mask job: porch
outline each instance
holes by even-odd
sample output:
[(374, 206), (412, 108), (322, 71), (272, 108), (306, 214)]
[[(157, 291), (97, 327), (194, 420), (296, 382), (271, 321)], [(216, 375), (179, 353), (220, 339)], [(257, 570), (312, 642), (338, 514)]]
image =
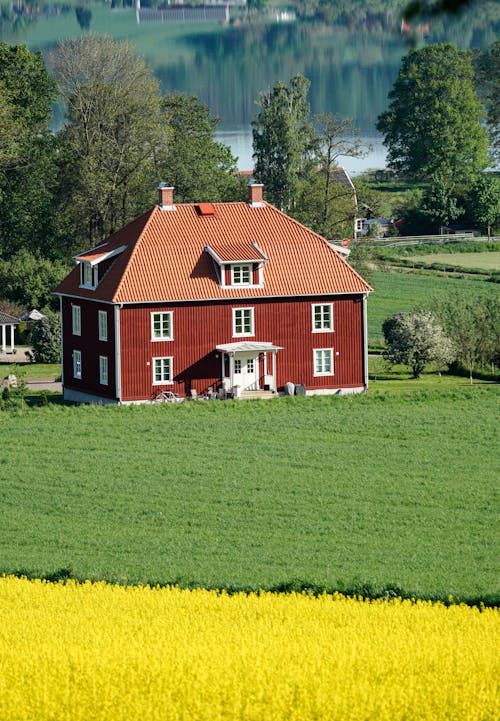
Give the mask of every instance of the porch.
[(223, 344), (216, 346), (216, 351), (221, 355), (221, 372), (222, 386), (227, 392), (231, 392), (237, 397), (256, 397), (258, 393), (266, 393), (275, 394), (277, 390), (276, 375), (277, 362), (276, 358), (277, 352), (283, 348), (267, 342), (240, 341), (235, 343)]
[(4, 312), (0, 312), (0, 330), (1, 344), (0, 348), (3, 355), (8, 352), (7, 349), (10, 345), (10, 353), (13, 354), (15, 347), (15, 328), (19, 323), (19, 319)]

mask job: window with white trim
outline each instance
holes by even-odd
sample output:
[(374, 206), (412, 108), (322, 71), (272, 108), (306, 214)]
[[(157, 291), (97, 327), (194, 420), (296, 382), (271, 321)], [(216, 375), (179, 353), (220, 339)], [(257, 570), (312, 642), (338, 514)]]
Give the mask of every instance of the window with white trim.
[(173, 383), (173, 357), (161, 357), (157, 358), (153, 358), (153, 385), (169, 384)]
[(80, 336), (81, 334), (81, 307), (78, 305), (72, 305), (72, 334)]
[(98, 283), (98, 265), (93, 266), (88, 262), (81, 262), (80, 265), (80, 281), (81, 287), (87, 288), (92, 290), (96, 288)]
[(154, 341), (173, 340), (173, 311), (167, 312), (151, 312), (151, 339)]
[(252, 267), (249, 263), (244, 265), (233, 265), (231, 269), (232, 279), (232, 285), (252, 285)]
[(73, 350), (73, 377), (77, 379), (82, 379), (82, 364), (81, 351), (77, 350)]
[(99, 356), (99, 369), (100, 385), (108, 385), (108, 356)]
[(241, 359), (235, 359), (234, 362), (234, 373), (237, 374), (241, 374), (242, 370), (242, 363)]
[(254, 308), (236, 308), (232, 310), (233, 318), (233, 337), (238, 336), (250, 336), (254, 335)]
[(332, 332), (334, 328), (333, 325), (333, 304), (312, 304), (312, 328), (313, 332)]
[(98, 313), (98, 336), (100, 341), (108, 341), (108, 315), (107, 311), (99, 310)]
[(328, 348), (324, 349), (313, 349), (314, 359), (314, 376), (325, 376), (334, 375), (333, 366), (333, 348)]

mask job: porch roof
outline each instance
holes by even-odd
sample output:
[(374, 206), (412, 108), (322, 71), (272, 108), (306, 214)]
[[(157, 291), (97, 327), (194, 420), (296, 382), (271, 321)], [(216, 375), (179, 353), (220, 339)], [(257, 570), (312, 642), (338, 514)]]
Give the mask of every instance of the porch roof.
[(0, 311), (0, 325), (18, 325), (20, 321), (18, 320), (20, 319), (4, 312)]
[(244, 352), (266, 352), (282, 350), (284, 348), (269, 342), (261, 342), (241, 341), (232, 343), (217, 345), (215, 350), (227, 353)]

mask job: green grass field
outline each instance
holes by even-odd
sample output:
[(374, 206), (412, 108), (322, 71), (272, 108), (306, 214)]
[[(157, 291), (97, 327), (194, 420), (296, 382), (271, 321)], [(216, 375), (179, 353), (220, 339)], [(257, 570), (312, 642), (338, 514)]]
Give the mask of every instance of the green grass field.
[(500, 270), (500, 252), (472, 253), (433, 253), (429, 258), (429, 255), (418, 255), (412, 256), (412, 260), (417, 261), (430, 261), (433, 263), (442, 263), (444, 267), (451, 268), (455, 266), (463, 268), (467, 268), (491, 271), (496, 271)]
[(63, 407), (56, 405), (0, 414), (1, 571), (46, 575), (68, 568), (69, 575), (120, 581), (164, 582), (231, 588), (268, 588), (306, 585), (378, 593), (389, 587), (425, 597), (498, 600), (497, 490), (498, 426), (498, 389), (493, 385), (479, 385), (444, 390), (418, 391), (407, 394), (376, 393), (354, 397), (282, 398), (273, 401), (186, 403), (177, 406)]
[(368, 322), (369, 344), (375, 346), (383, 344), (382, 324), (385, 319), (399, 311), (408, 311), (419, 307), (432, 305), (432, 298), (445, 296), (451, 292), (463, 292), (471, 295), (475, 294), (490, 293), (500, 297), (499, 285), (480, 278), (467, 278), (435, 273), (427, 274), (404, 270), (388, 272), (375, 271), (371, 282), (375, 289), (374, 293), (370, 295), (368, 302)]

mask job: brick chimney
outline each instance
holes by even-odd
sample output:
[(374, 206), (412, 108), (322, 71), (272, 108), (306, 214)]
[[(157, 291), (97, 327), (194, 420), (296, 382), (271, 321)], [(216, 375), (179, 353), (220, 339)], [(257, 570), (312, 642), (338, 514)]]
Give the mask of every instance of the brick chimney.
[(173, 203), (173, 196), (174, 188), (166, 185), (165, 183), (161, 183), (158, 187), (159, 195), (159, 206), (161, 210), (171, 211), (176, 209)]
[(248, 184), (248, 202), (250, 207), (265, 207), (263, 200), (263, 184), (254, 183), (253, 181)]

